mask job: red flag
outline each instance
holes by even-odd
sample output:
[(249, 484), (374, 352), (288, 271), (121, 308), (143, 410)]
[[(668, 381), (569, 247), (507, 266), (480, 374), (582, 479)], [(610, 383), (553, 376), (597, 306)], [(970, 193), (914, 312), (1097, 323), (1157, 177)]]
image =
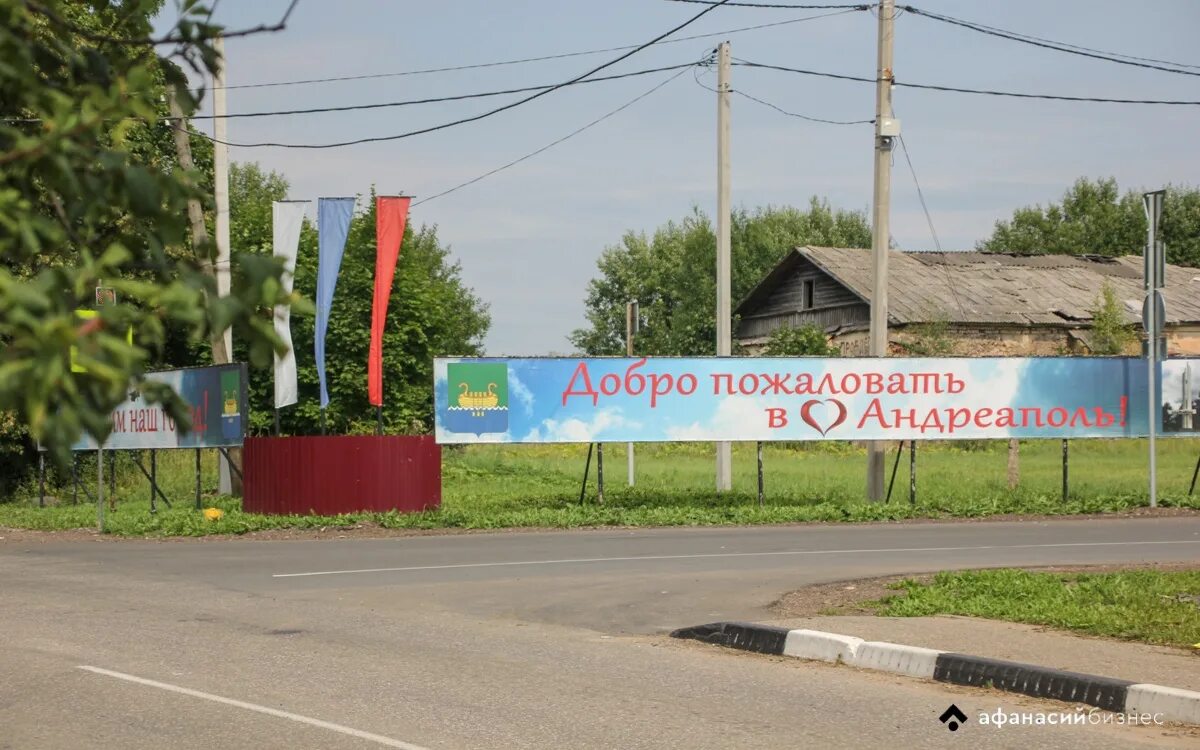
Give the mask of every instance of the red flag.
[(383, 406), (382, 352), (382, 341), (386, 321), (389, 298), (404, 232), (411, 197), (388, 197), (376, 198), (377, 250), (368, 369), (369, 403), (375, 406)]

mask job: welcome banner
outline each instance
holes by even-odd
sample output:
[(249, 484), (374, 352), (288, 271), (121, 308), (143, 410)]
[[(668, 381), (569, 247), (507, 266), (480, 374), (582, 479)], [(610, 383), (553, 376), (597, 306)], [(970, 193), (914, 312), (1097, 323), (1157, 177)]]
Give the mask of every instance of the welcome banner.
[[(645, 358), (437, 359), (434, 364), (436, 439), (443, 444), (495, 442), (530, 443), (965, 439), (1134, 437), (1148, 434), (1147, 364), (1137, 358)], [(1193, 374), (1200, 375), (1200, 359), (1161, 362), (1158, 373), (1161, 386), (1156, 418), (1167, 434), (1198, 434), (1197, 400), (1192, 393)]]
[[(236, 447), (242, 445), (248, 416), (247, 368), (245, 364), (230, 364), (147, 373), (145, 380), (167, 384), (191, 406), (191, 430), (184, 434), (179, 426), (164, 410), (160, 404), (149, 404), (139, 392), (131, 390), (128, 400), (117, 406), (110, 416), (111, 432), (103, 445), (106, 450)], [(71, 449), (77, 451), (96, 450), (97, 444), (94, 438), (86, 434)]]

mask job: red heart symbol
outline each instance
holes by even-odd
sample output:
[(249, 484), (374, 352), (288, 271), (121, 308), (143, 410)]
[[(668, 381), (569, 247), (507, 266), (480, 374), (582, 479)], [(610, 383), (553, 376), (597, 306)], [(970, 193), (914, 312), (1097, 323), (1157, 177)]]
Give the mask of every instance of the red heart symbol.
[[(823, 401), (819, 399), (812, 399), (805, 402), (801, 408), (801, 417), (804, 422), (819, 432), (824, 437), (829, 432), (844, 422), (847, 416), (847, 410), (844, 404), (835, 399), (826, 399)], [(832, 404), (837, 408), (838, 412), (837, 416), (832, 423), (826, 428), (822, 428), (812, 415), (812, 407), (822, 403), (827, 403)]]

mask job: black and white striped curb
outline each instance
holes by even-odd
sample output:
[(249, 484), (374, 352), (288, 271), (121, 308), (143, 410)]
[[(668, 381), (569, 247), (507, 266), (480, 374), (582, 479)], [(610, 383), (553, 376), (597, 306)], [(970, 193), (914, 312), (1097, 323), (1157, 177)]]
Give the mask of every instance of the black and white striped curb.
[(1038, 697), (1085, 704), (1115, 712), (1161, 714), (1165, 720), (1200, 725), (1200, 692), (1067, 671), (1033, 665), (886, 642), (866, 641), (857, 637), (806, 629), (789, 630), (781, 627), (735, 622), (721, 622), (675, 630), (670, 636), (755, 652), (828, 662), (962, 685), (987, 687)]

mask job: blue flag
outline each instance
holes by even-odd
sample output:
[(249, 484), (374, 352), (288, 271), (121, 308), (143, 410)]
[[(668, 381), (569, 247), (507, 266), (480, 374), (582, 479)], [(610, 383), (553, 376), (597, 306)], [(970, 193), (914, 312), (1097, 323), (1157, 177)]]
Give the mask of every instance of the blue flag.
[(325, 361), (325, 342), (332, 303), (356, 198), (319, 198), (318, 205), (319, 258), (316, 294), (316, 313), (315, 356), (320, 388), (320, 408), (325, 409), (329, 402), (326, 384)]

